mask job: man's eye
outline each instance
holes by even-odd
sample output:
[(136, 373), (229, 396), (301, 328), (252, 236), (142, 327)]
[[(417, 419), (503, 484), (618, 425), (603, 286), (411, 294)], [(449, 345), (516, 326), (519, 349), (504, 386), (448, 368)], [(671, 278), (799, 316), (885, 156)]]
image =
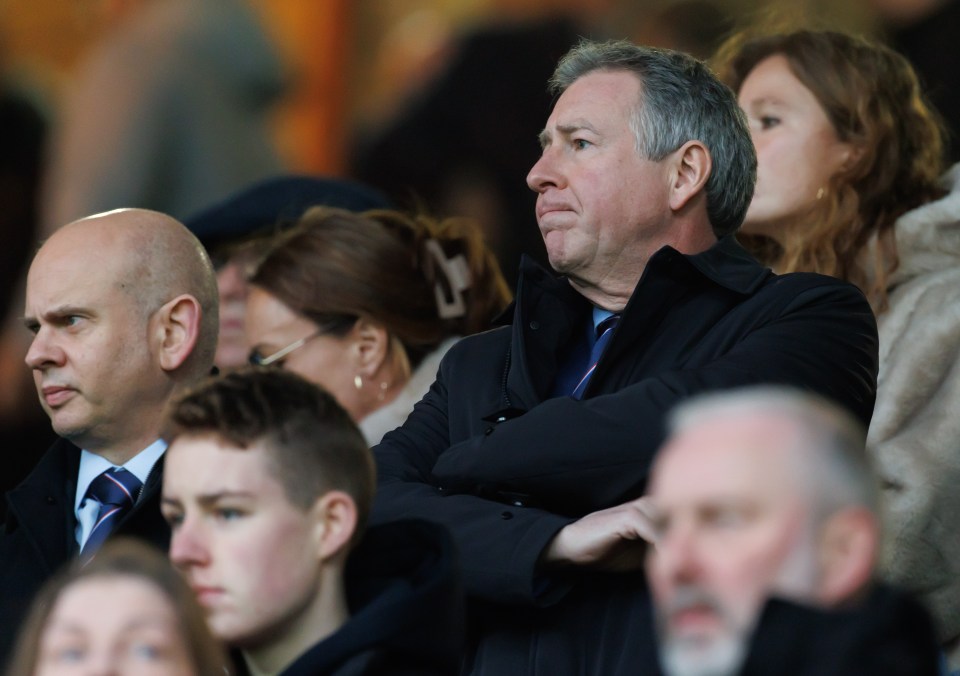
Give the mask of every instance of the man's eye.
[(573, 147), (577, 150), (581, 150), (585, 149), (591, 145), (591, 143), (584, 139), (574, 139), (572, 142)]
[(173, 529), (181, 525), (184, 519), (184, 515), (181, 513), (168, 512), (161, 514), (172, 530)]
[(745, 514), (738, 510), (728, 509), (730, 510), (718, 510), (711, 515), (710, 522), (715, 526), (723, 528), (733, 528), (741, 526), (745, 521)]

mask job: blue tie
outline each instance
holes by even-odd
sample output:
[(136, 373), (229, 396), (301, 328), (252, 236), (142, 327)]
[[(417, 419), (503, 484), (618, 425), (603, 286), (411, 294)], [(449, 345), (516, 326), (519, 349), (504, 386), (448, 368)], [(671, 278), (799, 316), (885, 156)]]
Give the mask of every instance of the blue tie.
[(620, 318), (620, 314), (613, 314), (602, 321), (596, 326), (597, 339), (591, 351), (588, 369), (582, 377), (574, 389), (571, 396), (576, 399), (581, 398), (594, 372), (598, 362)]
[(100, 547), (118, 521), (132, 508), (143, 484), (136, 476), (122, 468), (110, 468), (95, 478), (88, 489), (86, 496), (96, 500), (101, 504), (97, 520), (82, 550), (81, 555), (88, 555)]

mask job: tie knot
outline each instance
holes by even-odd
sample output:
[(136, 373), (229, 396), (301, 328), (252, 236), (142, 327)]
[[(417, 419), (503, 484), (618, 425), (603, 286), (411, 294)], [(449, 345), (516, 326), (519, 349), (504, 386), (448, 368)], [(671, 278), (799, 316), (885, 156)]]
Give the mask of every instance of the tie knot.
[(123, 468), (112, 468), (100, 474), (91, 483), (86, 495), (94, 498), (104, 505), (128, 506), (134, 503), (142, 485), (137, 477)]
[(596, 335), (598, 338), (608, 331), (616, 327), (620, 319), (621, 315), (619, 314), (613, 314), (601, 321), (596, 327)]

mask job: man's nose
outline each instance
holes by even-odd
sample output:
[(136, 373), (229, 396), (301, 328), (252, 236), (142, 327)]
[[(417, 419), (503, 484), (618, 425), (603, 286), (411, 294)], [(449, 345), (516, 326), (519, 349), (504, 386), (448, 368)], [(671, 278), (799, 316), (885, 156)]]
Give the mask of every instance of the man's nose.
[(696, 579), (699, 568), (697, 550), (694, 534), (688, 529), (671, 530), (661, 534), (656, 543), (653, 556), (660, 575), (673, 581), (686, 582)]
[(192, 521), (185, 520), (174, 529), (171, 536), (169, 555), (171, 561), (177, 568), (185, 568), (195, 565), (201, 565), (207, 562), (209, 558), (207, 549), (204, 544), (204, 540)]
[(549, 146), (543, 150), (540, 157), (529, 172), (526, 179), (528, 187), (535, 192), (540, 193), (544, 192), (548, 187), (561, 187), (562, 180), (556, 165), (555, 151)]
[(41, 328), (34, 336), (25, 357), (25, 362), (31, 369), (43, 369), (52, 366), (62, 366), (65, 359), (65, 354), (62, 348), (58, 345), (53, 337), (45, 328)]

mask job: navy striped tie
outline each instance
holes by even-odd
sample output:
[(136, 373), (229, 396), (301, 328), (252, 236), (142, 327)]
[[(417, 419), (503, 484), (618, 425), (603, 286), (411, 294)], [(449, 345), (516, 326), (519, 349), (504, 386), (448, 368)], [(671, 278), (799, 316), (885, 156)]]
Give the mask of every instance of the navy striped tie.
[(99, 548), (122, 517), (132, 508), (143, 485), (136, 476), (122, 468), (110, 468), (95, 478), (88, 489), (86, 496), (96, 500), (101, 504), (97, 520), (82, 550), (81, 555), (88, 555)]
[(576, 399), (581, 398), (593, 374), (601, 356), (609, 341), (614, 330), (618, 323), (620, 318), (620, 314), (613, 314), (602, 321), (596, 326), (597, 339), (591, 351), (589, 367), (574, 389), (571, 396)]

